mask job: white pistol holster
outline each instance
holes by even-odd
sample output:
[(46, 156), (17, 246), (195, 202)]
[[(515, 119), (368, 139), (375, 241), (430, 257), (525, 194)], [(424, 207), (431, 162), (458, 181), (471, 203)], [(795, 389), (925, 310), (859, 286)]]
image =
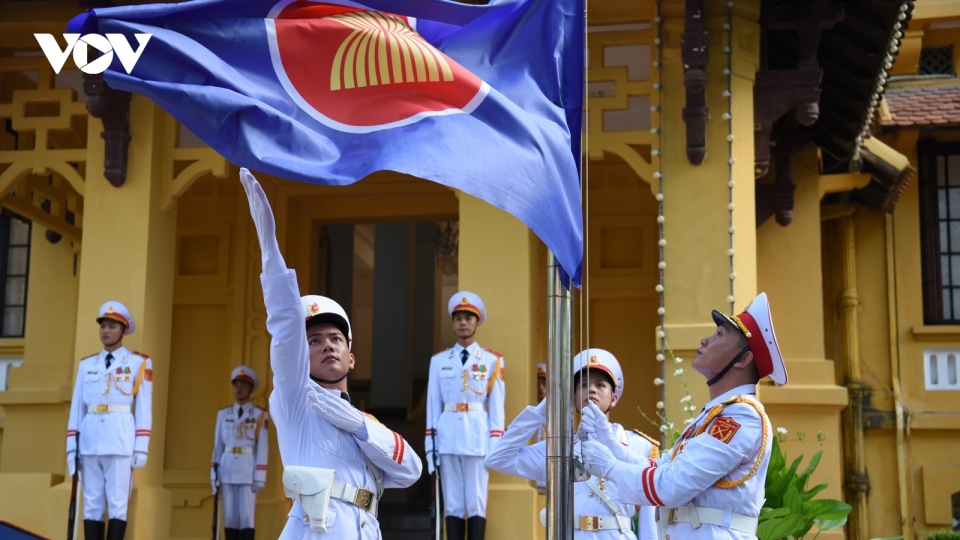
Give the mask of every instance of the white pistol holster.
[(292, 498), (300, 503), (309, 520), (309, 526), (312, 531), (327, 532), (326, 525), (326, 518), (335, 474), (335, 470), (321, 468), (298, 466), (286, 466), (283, 471), (282, 478), (285, 496)]

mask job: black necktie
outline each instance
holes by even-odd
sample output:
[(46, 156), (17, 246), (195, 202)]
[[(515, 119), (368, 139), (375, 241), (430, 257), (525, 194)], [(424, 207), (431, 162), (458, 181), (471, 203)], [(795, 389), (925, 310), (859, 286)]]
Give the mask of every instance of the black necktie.
[(348, 403), (352, 403), (348, 393), (346, 392), (341, 392), (340, 395), (341, 399), (343, 399), (347, 401)]
[(461, 353), (461, 361), (464, 366), (469, 357), (469, 352), (467, 349), (463, 349)]
[(242, 418), (244, 411), (245, 410), (241, 407), (239, 407), (238, 410), (238, 419)]
[(112, 354), (110, 353), (109, 352), (105, 359), (105, 363), (106, 369), (109, 369), (112, 361), (114, 358)]

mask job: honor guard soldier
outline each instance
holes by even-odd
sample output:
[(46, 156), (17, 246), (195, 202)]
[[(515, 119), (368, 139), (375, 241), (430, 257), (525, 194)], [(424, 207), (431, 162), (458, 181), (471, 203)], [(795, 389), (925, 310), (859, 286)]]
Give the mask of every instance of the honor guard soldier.
[[(146, 463), (152, 423), (151, 399), (152, 395), (152, 364), (147, 355), (126, 349), (122, 344), (123, 336), (134, 333), (135, 323), (128, 309), (121, 302), (109, 301), (101, 306), (97, 319), (103, 351), (80, 360), (72, 399), (67, 432), (67, 459), (71, 477), (74, 473), (76, 454), (79, 450), (82, 479), (84, 531), (86, 540), (103, 539), (105, 530), (107, 540), (119, 540), (124, 538), (127, 521), (127, 506), (132, 484), (132, 469), (143, 467)], [(109, 528), (105, 527), (104, 511), (109, 516)]]
[[(606, 417), (622, 396), (625, 384), (618, 360), (609, 351), (593, 348), (581, 352), (573, 360), (574, 405), (581, 416), (581, 423), (574, 445), (574, 455), (580, 458), (582, 437), (587, 433), (598, 443), (628, 463), (646, 463), (659, 455), (659, 443), (638, 431), (629, 432), (618, 424), (611, 424)], [(582, 540), (625, 540), (630, 539), (657, 540), (655, 513), (652, 508), (639, 510), (639, 536), (632, 528), (632, 517), (638, 512), (633, 505), (627, 504), (618, 495), (617, 485), (607, 481), (604, 477), (595, 477), (574, 483), (574, 538)], [(543, 399), (536, 407), (527, 406), (509, 426), (504, 435), (487, 456), (486, 463), (492, 470), (546, 483), (546, 441), (540, 441), (528, 446), (524, 445), (546, 422), (547, 399)], [(545, 521), (545, 510), (540, 516)]]
[(270, 355), (274, 387), (269, 402), (284, 467), (282, 480), (285, 492), (294, 501), (280, 539), (300, 539), (374, 540), (382, 538), (376, 511), (384, 488), (405, 488), (416, 482), (422, 471), (420, 459), (401, 436), (352, 406), (347, 393), (347, 376), (356, 362), (351, 352), (352, 334), (348, 316), (337, 302), (322, 296), (299, 296), (296, 272), (287, 269), (276, 240), (274, 218), (265, 194), (256, 179), (245, 169), (241, 169), (241, 181), (246, 192), (261, 247), (263, 270), (261, 278), (267, 315), (267, 328), (272, 337)]
[(429, 469), (432, 474), (436, 463), (442, 470), (441, 479), (447, 540), (463, 540), (465, 532), (468, 540), (483, 540), (486, 522), (485, 515), (489, 472), (484, 463), (489, 445), (504, 434), (504, 362), (500, 354), (481, 348), (474, 339), (477, 328), (486, 320), (483, 301), (474, 293), (463, 291), (453, 295), (447, 303), (457, 341), (453, 348), (433, 355), (429, 372), (425, 447)]
[(767, 297), (762, 292), (739, 316), (728, 316), (717, 311), (711, 313), (717, 327), (716, 333), (703, 339), (692, 362), (692, 367), (706, 378), (711, 399), (684, 432), (672, 450), (656, 461), (638, 465), (624, 463), (600, 445), (592, 442), (584, 443), (584, 464), (591, 473), (604, 476), (616, 482), (622, 502), (659, 507), (660, 532), (666, 538), (731, 539), (754, 540), (756, 536), (759, 514), (764, 501), (764, 485), (771, 449), (771, 427), (763, 407), (756, 398), (756, 382), (769, 375), (778, 385), (787, 384), (787, 373), (776, 339)]
[(250, 396), (258, 386), (258, 377), (249, 366), (238, 366), (230, 373), (236, 404), (220, 410), (217, 416), (211, 471), (211, 481), (214, 494), (221, 492), (225, 535), (227, 540), (253, 540), (255, 536), (254, 521), (257, 493), (264, 487), (266, 479), (268, 452), (268, 440), (267, 433), (269, 418), (267, 412), (250, 403)]

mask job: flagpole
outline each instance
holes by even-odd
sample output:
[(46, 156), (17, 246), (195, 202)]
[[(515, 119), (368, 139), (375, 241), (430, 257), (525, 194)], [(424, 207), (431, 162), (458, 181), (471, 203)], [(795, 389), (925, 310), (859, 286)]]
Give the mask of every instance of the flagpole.
[(571, 540), (573, 536), (573, 442), (571, 326), (571, 305), (570, 290), (561, 283), (560, 266), (553, 254), (548, 249), (548, 289), (547, 293), (548, 339), (547, 355), (549, 390), (547, 394), (546, 469), (546, 539), (551, 540)]

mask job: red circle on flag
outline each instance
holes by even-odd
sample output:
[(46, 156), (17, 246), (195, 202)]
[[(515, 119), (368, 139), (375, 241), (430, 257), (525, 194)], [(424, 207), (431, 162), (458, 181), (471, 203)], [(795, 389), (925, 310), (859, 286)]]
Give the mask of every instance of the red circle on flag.
[(412, 27), (408, 17), (335, 5), (297, 0), (280, 9), (273, 20), (273, 33), (269, 32), (274, 67), (287, 91), (300, 107), (326, 125), (348, 132), (365, 132), (408, 124), (429, 116), (473, 111), (486, 94), (487, 87), (481, 79), (426, 42)]

